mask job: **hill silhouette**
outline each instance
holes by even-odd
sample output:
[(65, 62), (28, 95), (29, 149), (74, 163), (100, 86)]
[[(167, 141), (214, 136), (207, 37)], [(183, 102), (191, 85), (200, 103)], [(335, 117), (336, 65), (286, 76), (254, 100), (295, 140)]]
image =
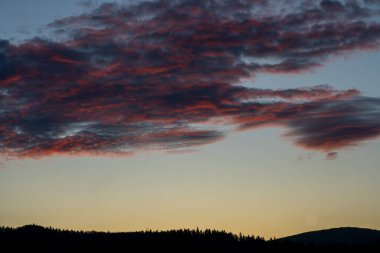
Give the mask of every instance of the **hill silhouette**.
[[(0, 252), (7, 252), (79, 252), (194, 252), (288, 252), (319, 252), (327, 250), (335, 250), (347, 252), (380, 252), (380, 240), (378, 236), (380, 231), (354, 228), (332, 229), (305, 233), (275, 240), (265, 240), (261, 237), (255, 236), (236, 235), (225, 231), (209, 230), (192, 230), (186, 229), (163, 231), (116, 232), (74, 231), (43, 227), (36, 225), (28, 225), (18, 228), (0, 227)], [(356, 243), (358, 237), (361, 243)], [(333, 240), (330, 238), (339, 238)]]
[(351, 227), (343, 227), (339, 228), (335, 228), (323, 230), (307, 232), (279, 239), (284, 240), (292, 242), (300, 242), (306, 244), (329, 245), (334, 244), (357, 245), (368, 245), (375, 244), (380, 242), (380, 231), (371, 229)]

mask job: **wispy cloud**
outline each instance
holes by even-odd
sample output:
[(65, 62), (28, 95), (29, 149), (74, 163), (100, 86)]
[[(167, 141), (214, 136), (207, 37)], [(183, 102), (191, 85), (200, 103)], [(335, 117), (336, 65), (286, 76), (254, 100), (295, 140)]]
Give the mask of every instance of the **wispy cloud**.
[(334, 160), (338, 157), (338, 153), (336, 152), (329, 152), (328, 154), (327, 152), (326, 159), (330, 160)]
[(4, 155), (20, 157), (41, 157), (56, 154), (78, 155), (82, 154), (127, 155), (142, 149), (187, 150), (192, 147), (219, 141), (229, 132), (223, 127), (227, 125), (235, 129), (253, 129), (260, 126), (278, 125), (288, 128), (286, 136), (302, 147), (326, 152), (330, 158), (337, 157), (330, 152), (380, 136), (380, 99), (360, 96), (358, 90), (336, 90), (328, 86), (278, 90), (251, 88), (239, 85), (239, 80), (261, 72), (278, 73), (299, 73), (324, 64), (328, 57), (356, 50), (378, 49), (380, 41), (380, 24), (375, 20), (379, 17), (380, 4), (376, 1), (297, 1), (290, 6), (283, 1), (258, 0), (224, 1), (185, 0), (173, 1), (159, 0), (142, 2), (127, 6), (111, 3), (102, 5), (90, 13), (55, 21), (50, 26), (57, 38), (53, 39), (35, 38), (17, 45), (4, 40), (0, 41), (0, 152)]

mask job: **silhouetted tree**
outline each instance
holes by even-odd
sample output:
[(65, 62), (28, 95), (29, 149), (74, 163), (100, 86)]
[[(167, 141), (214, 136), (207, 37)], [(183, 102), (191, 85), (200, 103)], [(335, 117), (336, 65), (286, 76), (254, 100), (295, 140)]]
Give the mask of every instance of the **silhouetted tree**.
[(269, 252), (321, 252), (326, 251), (349, 252), (380, 252), (380, 241), (373, 241), (373, 243), (366, 245), (351, 245), (335, 244), (331, 245), (315, 244), (306, 244), (280, 239), (271, 239), (267, 241), (262, 237), (258, 236), (237, 235), (223, 231), (212, 230), (208, 229), (204, 230), (193, 230), (185, 229), (165, 231), (154, 231), (150, 230), (138, 232), (117, 233), (89, 231), (90, 232), (55, 229), (50, 227), (46, 228), (35, 225), (28, 225), (20, 228), (0, 227), (0, 248), (13, 250), (0, 250), (2, 252), (95, 252), (111, 252), (115, 251), (126, 252), (134, 252), (136, 248), (140, 252), (206, 252)]

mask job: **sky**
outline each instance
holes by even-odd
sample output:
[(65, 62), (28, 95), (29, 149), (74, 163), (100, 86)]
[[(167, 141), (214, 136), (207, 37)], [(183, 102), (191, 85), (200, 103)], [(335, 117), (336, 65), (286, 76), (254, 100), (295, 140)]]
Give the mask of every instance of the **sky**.
[(276, 1), (272, 0), (202, 1), (193, 0), (115, 1), (1, 0), (0, 8), (0, 226), (20, 226), (32, 223), (69, 229), (114, 231), (161, 230), (180, 228), (211, 228), (269, 237), (279, 237), (307, 231), (334, 227), (353, 226), (380, 229), (379, 171), (380, 97), (378, 64), (380, 60), (380, 2), (376, 0), (317, 1)]

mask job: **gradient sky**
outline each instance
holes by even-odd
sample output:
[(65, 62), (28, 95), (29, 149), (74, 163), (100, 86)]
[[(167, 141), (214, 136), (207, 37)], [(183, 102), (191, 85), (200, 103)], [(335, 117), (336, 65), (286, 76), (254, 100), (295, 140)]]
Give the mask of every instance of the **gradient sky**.
[(86, 230), (132, 231), (145, 229), (202, 228), (224, 229), (232, 232), (277, 237), (329, 227), (354, 226), (380, 229), (379, 171), (380, 131), (380, 49), (379, 1), (292, 1), (291, 5), (272, 0), (206, 1), (117, 1), (101, 6), (106, 1), (1, 0), (0, 5), (0, 181), (0, 225), (19, 226), (32, 223), (63, 228)]

